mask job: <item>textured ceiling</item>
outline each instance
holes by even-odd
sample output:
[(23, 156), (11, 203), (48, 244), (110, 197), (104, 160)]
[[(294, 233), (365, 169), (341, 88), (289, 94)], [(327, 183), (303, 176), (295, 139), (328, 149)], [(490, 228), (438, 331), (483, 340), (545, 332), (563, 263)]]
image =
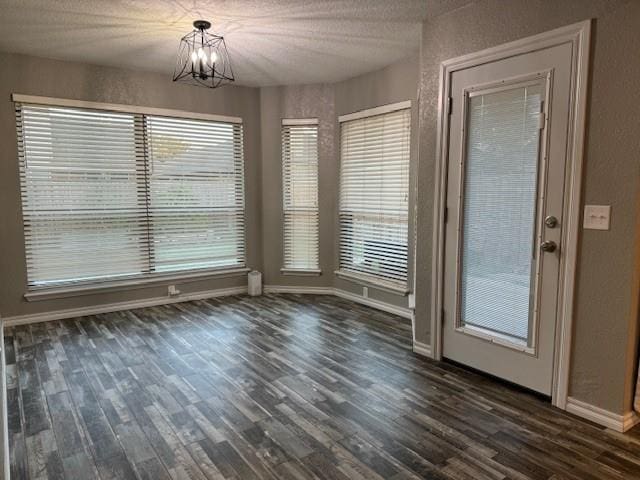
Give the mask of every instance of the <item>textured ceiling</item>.
[(212, 21), (214, 32), (225, 36), (238, 84), (257, 86), (337, 81), (380, 68), (405, 57), (419, 49), (421, 22), (429, 15), (443, 13), (455, 4), (466, 3), (458, 0), (204, 0), (0, 0), (0, 50), (66, 60), (162, 72), (170, 76), (173, 70), (179, 39), (191, 29), (192, 20), (200, 18)]

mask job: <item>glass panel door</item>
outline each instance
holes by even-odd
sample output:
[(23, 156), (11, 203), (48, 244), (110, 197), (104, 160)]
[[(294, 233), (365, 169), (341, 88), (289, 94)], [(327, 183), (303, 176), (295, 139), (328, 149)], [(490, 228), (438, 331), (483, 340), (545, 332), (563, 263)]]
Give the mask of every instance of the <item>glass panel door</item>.
[(458, 327), (469, 328), (516, 343), (530, 346), (534, 316), (536, 259), (537, 251), (535, 244), (537, 191), (538, 187), (540, 130), (542, 103), (544, 96), (544, 81), (469, 93), (467, 100), (466, 123), (466, 134), (461, 210), (459, 312)]

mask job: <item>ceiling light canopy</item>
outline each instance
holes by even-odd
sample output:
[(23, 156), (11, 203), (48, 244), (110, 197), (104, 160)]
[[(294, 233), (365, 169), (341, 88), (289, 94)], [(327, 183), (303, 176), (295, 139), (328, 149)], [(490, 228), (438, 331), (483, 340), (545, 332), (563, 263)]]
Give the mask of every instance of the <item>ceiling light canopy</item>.
[(197, 20), (193, 22), (195, 29), (181, 39), (178, 54), (173, 80), (211, 88), (216, 88), (225, 84), (235, 81), (226, 45), (223, 37), (206, 31), (211, 27), (211, 23), (205, 20)]

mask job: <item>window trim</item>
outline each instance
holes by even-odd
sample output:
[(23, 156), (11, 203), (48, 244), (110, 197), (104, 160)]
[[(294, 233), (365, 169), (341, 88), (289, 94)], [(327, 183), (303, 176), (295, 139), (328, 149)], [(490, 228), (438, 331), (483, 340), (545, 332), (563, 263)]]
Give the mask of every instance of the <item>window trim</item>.
[[(319, 171), (320, 165), (319, 144), (320, 140), (319, 129), (319, 119), (315, 117), (307, 118), (281, 118), (281, 136), (283, 127), (298, 126), (315, 126), (317, 129), (317, 165), (316, 176), (318, 203), (317, 209), (318, 229), (318, 237), (317, 241), (318, 251), (318, 259), (317, 268), (295, 268), (282, 266), (280, 270), (281, 275), (286, 276), (319, 276), (323, 273), (320, 267), (320, 214), (319, 195), (320, 197), (319, 182), (320, 178)], [(281, 141), (281, 158), (280, 162), (281, 174), (281, 199), (282, 209), (281, 214), (282, 236), (282, 263), (284, 266), (285, 260), (286, 239), (285, 236), (285, 222), (286, 210), (284, 206), (284, 176), (283, 145)]]
[(305, 269), (285, 268), (281, 268), (280, 271), (281, 274), (287, 276), (319, 276), (323, 273), (321, 269)]
[[(246, 251), (247, 233), (245, 224), (242, 238), (245, 246), (245, 260), (243, 265), (201, 269), (194, 269), (172, 272), (130, 276), (119, 279), (77, 283), (71, 282), (58, 284), (50, 286), (26, 286), (23, 298), (28, 301), (36, 301), (63, 298), (130, 289), (144, 288), (157, 286), (167, 282), (178, 281), (193, 281), (209, 278), (222, 278), (246, 275), (251, 269), (246, 266)], [(11, 100), (14, 104), (75, 108), (108, 111), (113, 112), (187, 119), (220, 122), (243, 126), (243, 119), (238, 117), (141, 106), (96, 102), (12, 93)], [(243, 192), (243, 215), (246, 221), (246, 196)], [(245, 182), (245, 173), (243, 169), (242, 176)]]
[(336, 270), (334, 273), (337, 277), (360, 284), (374, 287), (378, 289), (405, 296), (411, 293), (407, 282), (403, 282), (391, 280), (385, 280), (377, 276), (361, 272), (354, 271), (349, 269), (343, 269), (341, 270)]
[(10, 97), (14, 103), (19, 103), (63, 107), (80, 108), (111, 111), (115, 112), (135, 114), (151, 115), (198, 120), (216, 121), (237, 124), (243, 124), (243, 119), (240, 117), (220, 115), (151, 107), (96, 102), (28, 95), (13, 93)]
[[(369, 285), (390, 292), (405, 296), (413, 292), (409, 287), (410, 279), (414, 277), (413, 267), (409, 261), (411, 257), (410, 249), (411, 243), (410, 239), (412, 218), (410, 202), (407, 207), (407, 281), (399, 281), (385, 278), (371, 274), (353, 270), (348, 268), (340, 268), (340, 231), (338, 231), (337, 246), (338, 244), (337, 259), (338, 268), (333, 273), (337, 277), (363, 285)], [(413, 100), (408, 100), (379, 106), (338, 116), (339, 127), (342, 128), (342, 123), (381, 115), (403, 110), (409, 110), (410, 119), (409, 128), (409, 170), (412, 164), (414, 153), (412, 145), (413, 139)], [(338, 227), (340, 224), (340, 203), (339, 198), (337, 203)], [(408, 196), (411, 197), (411, 179), (409, 179)], [(342, 176), (340, 175), (339, 197), (342, 186)], [(341, 171), (342, 157), (340, 152), (339, 168)], [(341, 153), (341, 142), (338, 148)], [(338, 136), (341, 140), (341, 132)]]
[(311, 126), (315, 125), (319, 125), (319, 121), (318, 118), (282, 118), (282, 126), (298, 126), (311, 125)]
[(394, 112), (399, 110), (412, 109), (412, 101), (410, 100), (404, 101), (380, 106), (347, 114), (341, 115), (338, 118), (339, 123), (385, 114)]

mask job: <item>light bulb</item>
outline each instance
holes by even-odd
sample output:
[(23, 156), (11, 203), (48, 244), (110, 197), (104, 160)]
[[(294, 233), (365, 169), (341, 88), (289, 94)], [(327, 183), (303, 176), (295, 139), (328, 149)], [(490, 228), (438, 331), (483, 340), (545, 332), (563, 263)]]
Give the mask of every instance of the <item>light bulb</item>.
[(213, 64), (217, 61), (218, 57), (216, 53), (217, 52), (212, 51), (211, 54), (211, 63)]
[(195, 51), (191, 53), (192, 62), (195, 64), (198, 58), (198, 57)]
[(203, 58), (205, 56), (204, 52), (202, 48), (199, 48), (197, 54), (198, 58)]

